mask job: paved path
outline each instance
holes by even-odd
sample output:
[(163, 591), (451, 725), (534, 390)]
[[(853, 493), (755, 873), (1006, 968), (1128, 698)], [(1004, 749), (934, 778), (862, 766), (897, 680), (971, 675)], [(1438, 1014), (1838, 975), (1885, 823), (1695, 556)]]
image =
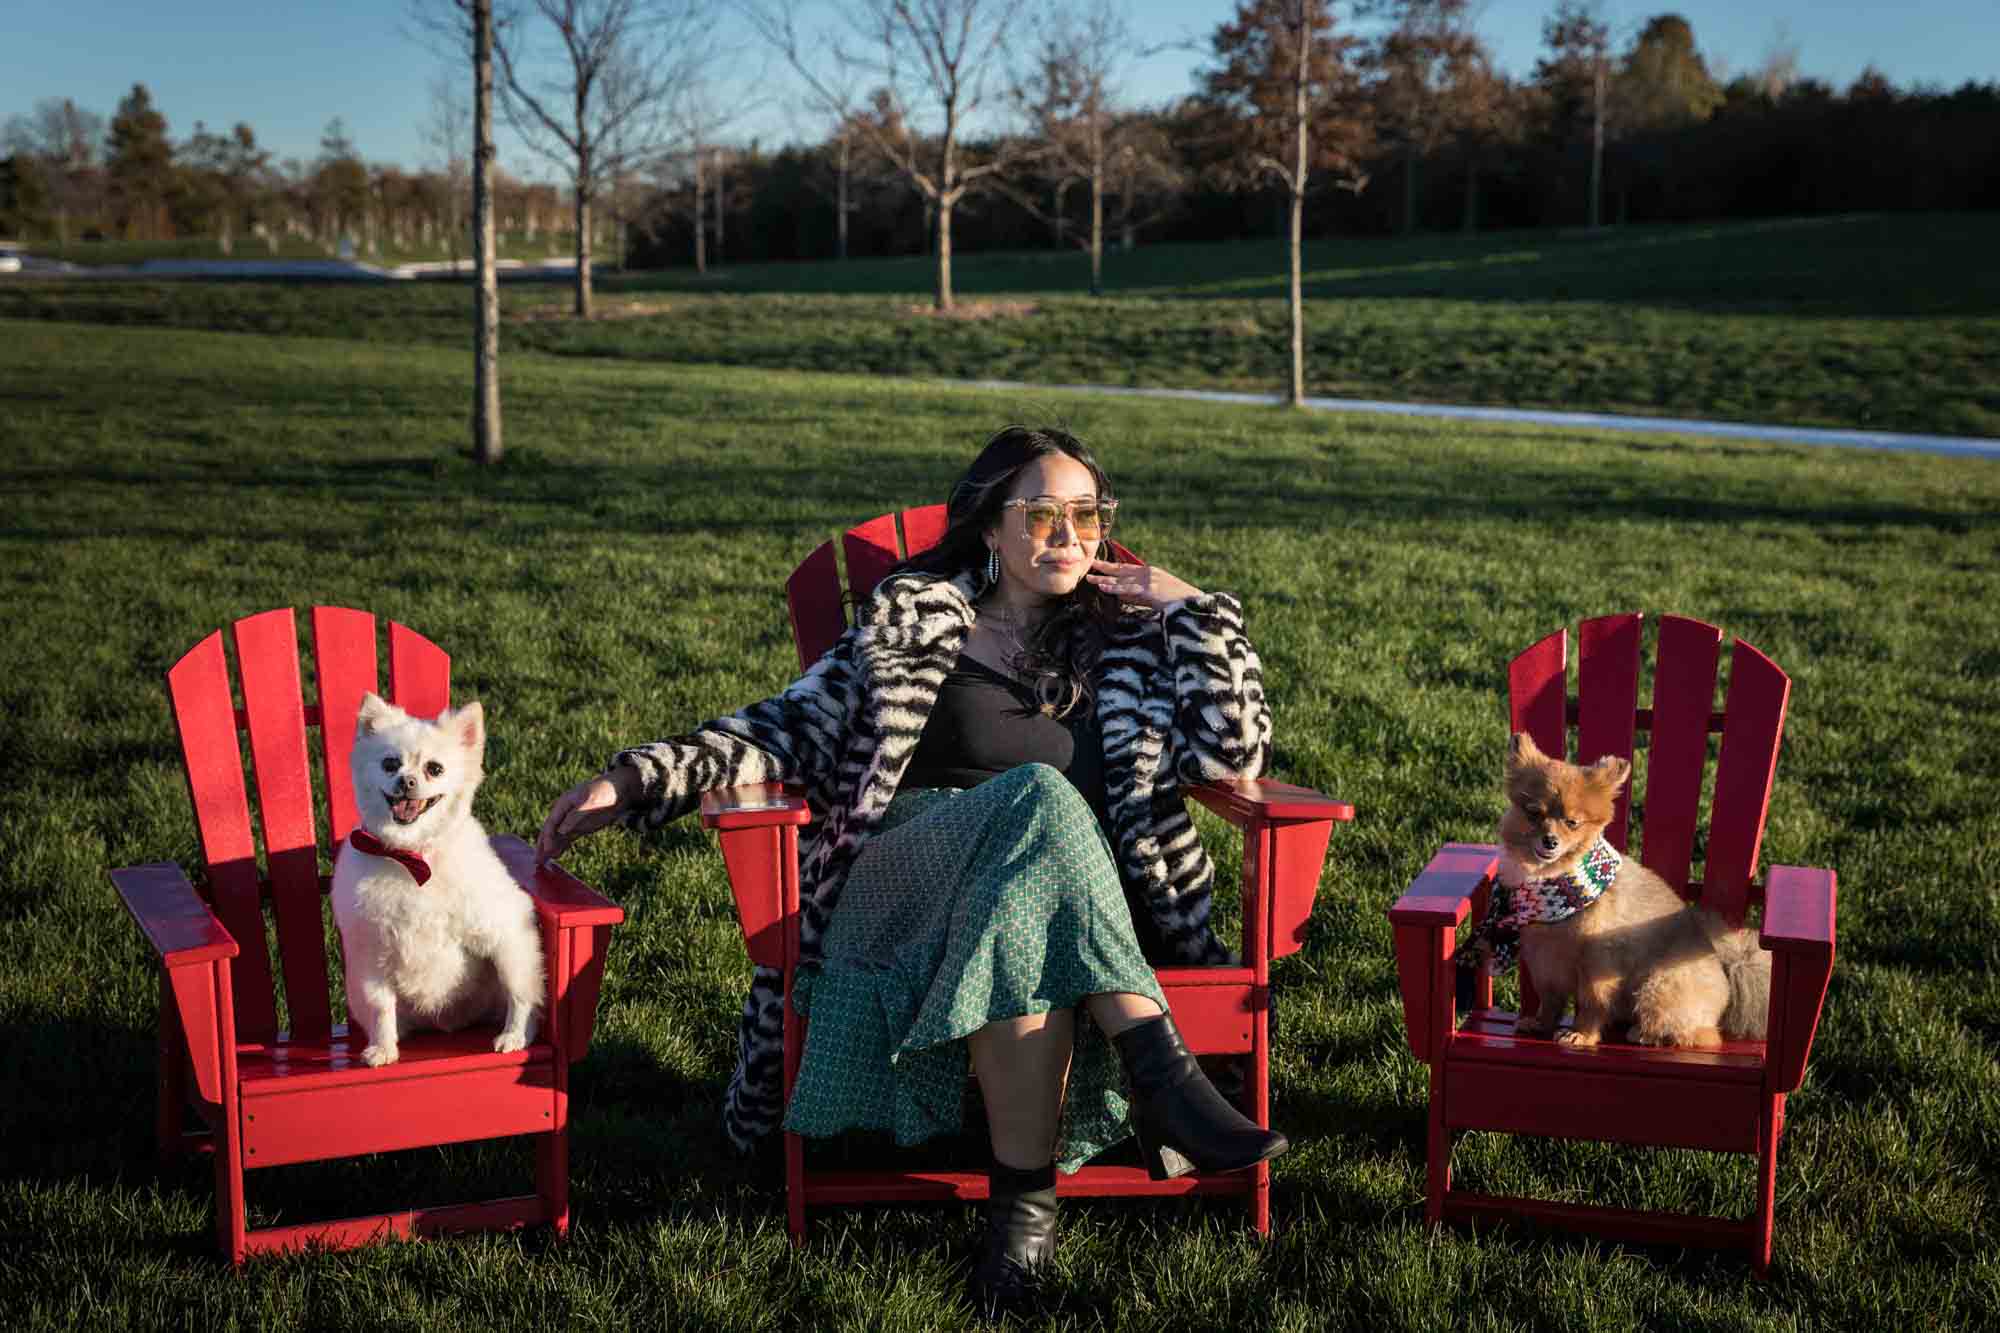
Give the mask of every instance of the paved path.
[[(1504, 408), (1401, 403), (1360, 399), (1307, 397), (1305, 406), (1315, 410), (1382, 414), (1589, 429), (1743, 438), (1762, 442), (1929, 453), (2000, 460), (2000, 439), (1741, 423)], [(1279, 404), (1282, 396), (1213, 391), (1111, 386), (1030, 384), (1023, 382), (990, 380), (982, 381), (951, 381), (979, 388), (1015, 391), (1083, 393), (1261, 405)]]

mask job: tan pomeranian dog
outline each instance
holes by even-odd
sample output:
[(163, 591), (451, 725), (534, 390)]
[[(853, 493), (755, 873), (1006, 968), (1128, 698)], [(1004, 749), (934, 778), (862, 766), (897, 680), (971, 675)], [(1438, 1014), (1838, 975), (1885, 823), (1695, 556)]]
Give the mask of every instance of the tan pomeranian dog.
[[(1629, 1040), (1650, 1046), (1719, 1046), (1725, 1038), (1762, 1039), (1767, 1025), (1770, 961), (1752, 929), (1732, 929), (1716, 914), (1687, 903), (1658, 875), (1618, 852), (1601, 838), (1632, 769), (1628, 760), (1608, 755), (1585, 767), (1550, 758), (1523, 732), (1511, 738), (1506, 771), (1507, 808), (1498, 827), (1504, 850), (1492, 906), (1518, 927), (1519, 958), (1540, 994), (1537, 1013), (1521, 1015), (1515, 1030), (1522, 1035), (1549, 1036), (1573, 996), (1577, 1008), (1572, 1029), (1559, 1034), (1558, 1041), (1591, 1046), (1629, 1026)], [(1490, 967), (1496, 952), (1490, 933), (1484, 945)]]

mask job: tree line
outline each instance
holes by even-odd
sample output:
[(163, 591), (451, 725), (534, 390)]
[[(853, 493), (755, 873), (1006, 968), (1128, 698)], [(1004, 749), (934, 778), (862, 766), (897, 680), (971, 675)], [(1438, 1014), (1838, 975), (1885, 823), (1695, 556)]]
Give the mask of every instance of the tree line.
[[(289, 237), (332, 251), (345, 240), (363, 257), (388, 249), (442, 246), (455, 257), (466, 251), (469, 178), (464, 151), (454, 152), (442, 165), (417, 169), (365, 161), (338, 117), (328, 123), (315, 158), (274, 161), (247, 122), (221, 134), (197, 122), (191, 135), (176, 142), (145, 84), (136, 84), (109, 121), (67, 98), (44, 99), (29, 114), (11, 117), (4, 132), (7, 156), (0, 158), (0, 235), (61, 245), (90, 240), (160, 241), (191, 237), (212, 238), (221, 254), (276, 250)], [(558, 187), (501, 173), (493, 182), (501, 228), (528, 238), (565, 235), (566, 203)]]
[[(1245, 0), (1213, 34), (1196, 89), (1163, 107), (1124, 105), (1117, 85), (1144, 44), (1114, 0), (1071, 0), (1032, 17), (1011, 0), (853, 0), (849, 33), (801, 34), (791, 7), (775, 0), (728, 9), (794, 61), (826, 137), (772, 151), (727, 139), (729, 107), (700, 83), (690, 23), (672, 50), (652, 52), (652, 83), (613, 93), (646, 107), (653, 123), (597, 150), (590, 193), (601, 214), (593, 235), (639, 265), (829, 258), (1056, 245), (1129, 247), (1141, 240), (1210, 240), (1281, 234), (1295, 193), (1305, 235), (1567, 225), (1883, 209), (2000, 207), (2000, 83), (1899, 90), (1871, 69), (1843, 91), (1800, 73), (1792, 50), (1723, 82), (1711, 73), (1684, 18), (1655, 16), (1621, 50), (1585, 5), (1564, 2), (1544, 22), (1544, 55), (1525, 79), (1497, 71), (1463, 0), (1372, 4), (1344, 22), (1324, 0)], [(0, 234), (26, 239), (213, 237), (223, 254), (248, 239), (274, 251), (286, 235), (331, 248), (347, 237), (361, 254), (418, 244), (462, 251), (469, 207), (463, 111), (445, 87), (433, 93), (434, 162), (415, 168), (366, 161), (335, 119), (313, 159), (274, 162), (247, 123), (176, 139), (142, 83), (106, 119), (66, 98), (47, 99), (8, 120), (0, 146)], [(1302, 11), (1314, 50), (1306, 68), (1317, 182), (1296, 193), (1285, 184), (1286, 57), (1279, 34), (1287, 10)], [(498, 173), (492, 183), (500, 231), (576, 238), (578, 191)], [(577, 138), (524, 86), (513, 116), (554, 161), (574, 166)], [(955, 65), (921, 58), (969, 15)]]

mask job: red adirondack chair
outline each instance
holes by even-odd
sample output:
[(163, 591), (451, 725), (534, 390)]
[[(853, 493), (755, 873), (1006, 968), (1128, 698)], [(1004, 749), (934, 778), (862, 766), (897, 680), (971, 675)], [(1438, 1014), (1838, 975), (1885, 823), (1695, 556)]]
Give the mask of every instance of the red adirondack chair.
[[(1528, 732), (1545, 753), (1590, 762), (1609, 753), (1631, 759), (1637, 730), (1650, 732), (1645, 764), (1643, 863), (1684, 894), (1740, 924), (1751, 906), (1762, 907), (1761, 942), (1774, 963), (1767, 1038), (1696, 1050), (1658, 1049), (1614, 1042), (1586, 1049), (1513, 1035), (1514, 1013), (1493, 1008), (1492, 978), (1480, 976), (1468, 1014), (1455, 1012), (1455, 926), (1484, 918), (1499, 849), (1492, 845), (1447, 844), (1390, 910), (1410, 1049), (1430, 1066), (1428, 1216), (1432, 1222), (1519, 1218), (1622, 1239), (1743, 1250), (1760, 1276), (1768, 1269), (1772, 1249), (1775, 1163), (1787, 1096), (1803, 1079), (1834, 957), (1836, 880), (1833, 870), (1772, 865), (1760, 881), (1755, 874), (1791, 682), (1765, 655), (1739, 638), (1731, 650), (1725, 708), (1713, 711), (1721, 632), (1698, 621), (1667, 615), (1659, 623), (1651, 708), (1638, 707), (1642, 616), (1631, 614), (1588, 620), (1581, 625), (1577, 699), (1566, 696), (1567, 634), (1559, 631), (1515, 657), (1509, 669), (1511, 730)], [(1482, 1130), (1749, 1154), (1757, 1158), (1759, 1201), (1746, 1219), (1725, 1219), (1481, 1195), (1451, 1188), (1450, 1149), (1454, 1130)], [(1702, 878), (1691, 879), (1709, 734), (1720, 734)], [(1627, 792), (1605, 837), (1625, 849), (1631, 793)], [(1521, 969), (1522, 1012), (1536, 1007), (1532, 979)], [(1574, 749), (1564, 747), (1570, 725), (1578, 730)]]
[[(1195, 787), (1189, 794), (1241, 830), (1245, 839), (1241, 893), (1243, 924), (1240, 967), (1164, 967), (1156, 973), (1189, 1048), (1199, 1054), (1248, 1055), (1245, 1114), (1269, 1127), (1269, 979), (1272, 960), (1300, 949), (1333, 825), (1353, 818), (1353, 806), (1300, 787), (1267, 780)], [(783, 971), (787, 999), (784, 1024), (784, 1092), (789, 1100), (803, 1048), (806, 1024), (788, 1003), (799, 949), (798, 828), (809, 820), (801, 795), (774, 784), (713, 792), (702, 800), (702, 822), (717, 830), (751, 960)], [(918, 1169), (806, 1170), (801, 1137), (785, 1134), (788, 1228), (795, 1244), (803, 1244), (807, 1205), (987, 1198), (986, 1172)], [(1121, 1195), (1241, 1194), (1247, 1197), (1256, 1231), (1269, 1234), (1269, 1163), (1248, 1172), (1153, 1182), (1141, 1166), (1095, 1165), (1057, 1179), (1063, 1197)], [(848, 586), (858, 603), (902, 557), (934, 546), (946, 529), (946, 506), (936, 505), (879, 516), (848, 531), (841, 540)], [(815, 549), (789, 577), (786, 597), (802, 668), (830, 649), (846, 626), (833, 542)], [(1121, 561), (1137, 558), (1113, 544)]]
[[(510, 871), (535, 900), (548, 967), (548, 1003), (538, 1040), (519, 1052), (495, 1053), (490, 1030), (411, 1034), (396, 1064), (371, 1069), (358, 1059), (364, 1037), (333, 1021), (322, 904), (330, 879), (319, 870), (321, 848), (336, 848), (358, 821), (348, 764), (359, 701), (377, 682), (376, 622), (367, 612), (321, 606), (312, 612), (317, 702), (304, 703), (294, 616), (289, 607), (238, 620), (231, 629), (243, 705), (235, 704), (220, 630), (203, 639), (166, 673), (207, 871), (199, 891), (172, 861), (113, 870), (110, 877), (161, 963), (157, 1132), (162, 1159), (188, 1151), (214, 1154), (217, 1242), (234, 1265), (252, 1253), (305, 1246), (348, 1247), (383, 1237), (549, 1223), (562, 1235), (568, 1227), (569, 1066), (589, 1044), (611, 926), (624, 918), (622, 910), (558, 868), (536, 866), (531, 845), (511, 836), (493, 839)], [(244, 1174), (250, 1169), (525, 1133), (535, 1135), (535, 1192), (517, 1197), (254, 1230), (246, 1228)], [(413, 714), (432, 717), (449, 706), (450, 658), (421, 635), (390, 623), (390, 700)], [(265, 862), (260, 874), (239, 746), (247, 731)], [(306, 729), (317, 726), (325, 803), (315, 800)], [(267, 916), (274, 921), (286, 1027), (280, 1028), (279, 994), (266, 941)], [(189, 1105), (205, 1127), (185, 1129)], [(329, 840), (317, 841), (316, 815)]]

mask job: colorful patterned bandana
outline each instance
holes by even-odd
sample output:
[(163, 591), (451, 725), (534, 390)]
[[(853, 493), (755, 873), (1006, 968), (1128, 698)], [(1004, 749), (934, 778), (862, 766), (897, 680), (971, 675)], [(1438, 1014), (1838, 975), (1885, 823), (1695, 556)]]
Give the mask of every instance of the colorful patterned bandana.
[(1600, 836), (1575, 870), (1554, 877), (1526, 880), (1518, 886), (1495, 882), (1486, 916), (1454, 954), (1454, 962), (1460, 968), (1477, 969), (1483, 962), (1489, 973), (1498, 976), (1510, 971), (1517, 961), (1521, 926), (1530, 923), (1550, 923), (1564, 920), (1593, 905), (1614, 882), (1622, 865), (1622, 855)]

